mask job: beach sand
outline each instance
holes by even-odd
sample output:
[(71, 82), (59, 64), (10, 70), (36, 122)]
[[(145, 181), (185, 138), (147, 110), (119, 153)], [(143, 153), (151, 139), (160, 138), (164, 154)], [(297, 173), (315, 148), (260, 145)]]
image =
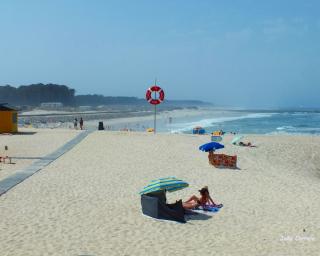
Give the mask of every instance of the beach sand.
[[(76, 136), (80, 132), (76, 130), (56, 129), (55, 130), (49, 129), (33, 129), (19, 128), (19, 134), (13, 135), (0, 135), (0, 156), (6, 156), (13, 157), (12, 162), (14, 164), (7, 164), (10, 161), (6, 160), (6, 164), (1, 163), (0, 164), (0, 180), (1, 180), (11, 175), (17, 171), (27, 167), (33, 162), (38, 160), (57, 149)], [(8, 146), (8, 150), (5, 152), (5, 146)]]
[[(319, 255), (320, 248), (320, 206), (319, 202), (320, 186), (320, 137), (312, 136), (295, 136), (275, 135), (265, 136), (249, 135), (245, 138), (256, 144), (258, 148), (247, 148), (230, 145), (231, 136), (226, 136), (223, 142), (227, 147), (220, 152), (231, 154), (238, 154), (238, 170), (218, 169), (208, 164), (207, 154), (198, 150), (198, 146), (209, 141), (209, 136), (135, 133), (127, 132), (103, 132), (93, 133), (70, 151), (42, 170), (0, 197), (0, 255), (160, 255)], [(139, 190), (154, 178), (175, 176), (186, 181), (191, 185), (187, 188), (167, 195), (170, 202), (180, 199), (186, 199), (204, 185), (208, 185), (213, 199), (224, 204), (221, 211), (212, 216), (191, 220), (184, 224), (156, 220), (143, 216), (141, 212)]]

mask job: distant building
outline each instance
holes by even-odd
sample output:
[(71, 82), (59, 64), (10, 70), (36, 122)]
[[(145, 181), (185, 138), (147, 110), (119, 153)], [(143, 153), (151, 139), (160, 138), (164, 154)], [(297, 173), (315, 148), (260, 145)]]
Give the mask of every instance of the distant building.
[(48, 110), (55, 110), (63, 108), (63, 103), (59, 102), (45, 102), (40, 104), (40, 108)]
[(80, 106), (78, 107), (79, 111), (88, 111), (92, 110), (92, 106)]
[(10, 107), (6, 104), (0, 104), (0, 121), (1, 119), (0, 126), (0, 133), (14, 133), (18, 132), (18, 125), (17, 127), (18, 119), (17, 110), (11, 107)]

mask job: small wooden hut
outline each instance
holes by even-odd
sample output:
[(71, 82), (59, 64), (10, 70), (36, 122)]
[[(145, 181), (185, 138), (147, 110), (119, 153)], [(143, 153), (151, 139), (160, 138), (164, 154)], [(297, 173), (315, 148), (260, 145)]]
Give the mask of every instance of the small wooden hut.
[(18, 115), (17, 110), (11, 107), (10, 107), (6, 104), (0, 104), (0, 133), (17, 133), (18, 131)]

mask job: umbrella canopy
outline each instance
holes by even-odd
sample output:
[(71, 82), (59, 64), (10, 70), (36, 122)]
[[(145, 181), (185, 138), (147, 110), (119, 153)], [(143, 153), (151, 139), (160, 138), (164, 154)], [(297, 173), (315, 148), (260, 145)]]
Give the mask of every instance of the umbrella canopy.
[(231, 144), (236, 144), (245, 136), (239, 135), (241, 136), (236, 136), (231, 142)]
[(199, 147), (199, 150), (207, 152), (210, 151), (224, 148), (224, 145), (221, 144), (216, 142), (212, 142), (204, 144)]
[(186, 182), (181, 180), (174, 177), (165, 177), (167, 178), (162, 178), (155, 180), (151, 181), (151, 183), (147, 186), (143, 188), (140, 192), (141, 195), (153, 192), (155, 192), (163, 190), (170, 192), (173, 192), (187, 187), (190, 185)]

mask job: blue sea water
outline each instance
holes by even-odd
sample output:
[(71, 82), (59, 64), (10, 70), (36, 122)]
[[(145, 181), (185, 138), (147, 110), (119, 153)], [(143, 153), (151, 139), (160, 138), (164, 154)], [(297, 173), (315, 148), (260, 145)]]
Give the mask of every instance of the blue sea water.
[(182, 122), (174, 124), (167, 128), (171, 130), (171, 132), (178, 133), (192, 133), (192, 128), (196, 126), (202, 126), (208, 132), (221, 129), (226, 132), (233, 132), (247, 134), (305, 134), (320, 135), (320, 112), (298, 112), (294, 111), (290, 112), (278, 112), (232, 112), (232, 114), (228, 113), (226, 117), (222, 116), (213, 118), (208, 117), (204, 118), (199, 116), (197, 120), (192, 120), (192, 122)]

